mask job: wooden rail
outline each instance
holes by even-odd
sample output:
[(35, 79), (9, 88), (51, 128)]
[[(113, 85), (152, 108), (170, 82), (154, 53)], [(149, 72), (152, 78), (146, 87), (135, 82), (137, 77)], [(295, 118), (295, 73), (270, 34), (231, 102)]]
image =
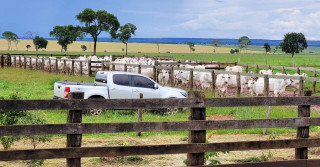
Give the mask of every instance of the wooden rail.
[[(81, 166), (81, 157), (125, 156), (134, 155), (179, 154), (184, 153), (188, 154), (187, 162), (189, 166), (194, 166), (204, 165), (204, 152), (236, 151), (268, 149), (277, 149), (296, 148), (296, 159), (305, 159), (303, 160), (287, 161), (247, 164), (248, 166), (259, 165), (288, 166), (289, 164), (298, 166), (301, 164), (307, 167), (311, 165), (319, 164), (320, 160), (307, 160), (308, 147), (320, 147), (320, 139), (316, 138), (310, 139), (308, 128), (310, 126), (320, 126), (320, 118), (310, 118), (310, 105), (320, 105), (320, 97), (266, 97), (244, 98), (215, 98), (205, 99), (203, 93), (195, 92), (188, 92), (192, 98), (178, 99), (134, 99), (112, 100), (81, 100), (77, 99), (61, 100), (0, 100), (0, 111), (9, 112), (13, 110), (55, 110), (68, 109), (68, 124), (20, 125), (0, 126), (0, 136), (36, 135), (57, 134), (69, 134), (67, 148), (36, 149), (34, 150), (16, 150), (0, 151), (0, 161), (42, 159), (67, 158), (67, 166)], [(189, 107), (189, 121), (167, 122), (143, 122), (121, 123), (81, 123), (81, 114), (83, 109), (104, 108), (108, 109), (121, 108), (131, 108), (135, 109), (144, 108), (166, 108), (175, 108)], [(81, 147), (81, 142), (82, 134), (87, 133), (108, 133), (131, 132), (164, 131), (185, 131), (189, 131), (189, 139), (188, 144), (152, 145), (128, 146), (100, 147)], [(224, 107), (247, 106), (296, 106), (298, 104), (299, 118), (239, 120), (211, 121), (205, 121), (206, 107)], [(297, 131), (298, 136), (297, 139), (258, 141), (211, 143), (205, 143), (206, 130), (238, 129), (259, 128), (276, 128), (278, 127), (299, 127)], [(76, 93), (68, 95), (72, 98), (83, 98), (83, 93)], [(241, 166), (241, 164), (236, 164), (228, 166)]]

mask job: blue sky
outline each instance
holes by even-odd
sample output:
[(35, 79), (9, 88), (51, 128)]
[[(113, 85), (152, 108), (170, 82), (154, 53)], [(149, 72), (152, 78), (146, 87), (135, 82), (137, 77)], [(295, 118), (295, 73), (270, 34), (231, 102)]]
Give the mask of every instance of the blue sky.
[[(159, 38), (168, 37), (191, 38), (238, 38), (245, 35), (253, 39), (283, 39), (283, 35), (288, 32), (303, 32), (308, 40), (320, 40), (320, 0), (31, 0), (27, 1), (23, 0), (1, 0), (1, 8), (0, 29), (1, 33), (8, 30), (18, 34), (19, 37), (23, 37), (27, 31), (36, 32), (41, 36), (50, 38), (49, 33), (55, 25), (81, 25), (74, 16), (86, 8), (91, 8), (94, 10), (104, 10), (117, 16), (121, 25), (128, 23), (132, 23), (136, 25), (138, 29), (135, 37), (140, 38)], [(98, 37), (107, 37), (109, 36), (105, 33)]]

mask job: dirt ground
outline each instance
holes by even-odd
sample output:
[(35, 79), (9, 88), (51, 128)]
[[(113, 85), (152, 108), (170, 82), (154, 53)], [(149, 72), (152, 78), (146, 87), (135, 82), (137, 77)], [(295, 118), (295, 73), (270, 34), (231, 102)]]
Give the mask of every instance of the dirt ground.
[[(147, 156), (125, 157), (113, 157), (91, 158), (82, 158), (82, 166), (86, 167), (97, 166), (95, 167), (118, 166), (185, 166), (183, 160), (187, 158), (186, 154), (176, 154), (172, 155), (157, 155)], [(162, 136), (144, 136), (140, 137), (118, 136), (114, 136), (106, 138), (99, 138), (84, 136), (83, 141), (83, 147), (106, 146), (117, 146), (126, 144), (130, 146), (139, 145), (148, 145), (155, 144), (159, 145), (164, 144), (180, 144), (187, 143), (186, 138), (188, 136), (178, 135), (168, 135)], [(237, 151), (232, 151), (226, 154), (221, 154), (215, 159), (221, 161), (222, 164), (238, 163), (237, 161), (243, 160), (251, 157), (258, 158), (269, 156), (268, 161), (285, 160), (290, 160), (294, 159), (294, 149), (282, 149), (280, 150), (271, 150)], [(218, 135), (214, 134), (209, 140), (210, 143), (221, 142), (244, 141), (250, 141), (269, 140), (270, 135), (251, 134), (236, 134)], [(36, 148), (52, 148), (65, 147), (66, 143), (66, 137), (56, 137), (49, 143), (41, 144)], [(53, 167), (62, 167), (66, 166), (66, 159), (52, 159), (50, 160), (46, 160), (44, 166)], [(27, 166), (21, 161), (16, 161), (12, 162), (0, 162), (0, 167), (20, 167)], [(320, 152), (320, 148), (309, 148), (309, 159), (319, 158)], [(33, 149), (23, 141), (16, 142), (11, 149)], [(277, 135), (275, 139), (294, 139), (297, 135), (294, 133)], [(309, 138), (314, 138), (319, 137), (319, 133), (311, 133)]]

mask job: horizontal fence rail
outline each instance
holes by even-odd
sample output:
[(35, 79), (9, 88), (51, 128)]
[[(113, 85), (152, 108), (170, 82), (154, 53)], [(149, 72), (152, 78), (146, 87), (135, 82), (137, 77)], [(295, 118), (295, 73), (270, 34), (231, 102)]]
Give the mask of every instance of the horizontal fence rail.
[(204, 107), (227, 107), (262, 106), (286, 106), (309, 105), (320, 105), (320, 97), (313, 96), (315, 97), (253, 97), (231, 98), (207, 98), (203, 100), (196, 98), (183, 98), (161, 99), (96, 99), (74, 100), (0, 100), (0, 111), (25, 110), (73, 110), (94, 109), (98, 108), (111, 109), (137, 109), (141, 108), (152, 109), (165, 108)]
[(0, 161), (26, 160), (31, 159), (44, 159), (67, 158), (90, 157), (107, 157), (137, 155), (146, 155), (169, 154), (194, 153), (210, 152), (233, 151), (253, 150), (270, 149), (285, 149), (290, 148), (313, 147), (320, 147), (320, 139), (290, 139), (288, 140), (255, 141), (234, 142), (214, 143), (188, 144), (153, 145), (131, 146), (98, 147), (85, 147), (50, 149), (22, 150), (0, 151)]
[(170, 131), (176, 131), (199, 130), (213, 130), (236, 129), (270, 128), (289, 127), (297, 127), (316, 126), (320, 126), (320, 118), (283, 118), (281, 119), (264, 119), (242, 120), (226, 120), (204, 121), (189, 121), (167, 122), (143, 122), (121, 123), (85, 123), (59, 124), (37, 125), (20, 125), (0, 126), (0, 136), (8, 136), (31, 135), (59, 134), (70, 134), (103, 133), (111, 133), (132, 132), (143, 131), (141, 132)]

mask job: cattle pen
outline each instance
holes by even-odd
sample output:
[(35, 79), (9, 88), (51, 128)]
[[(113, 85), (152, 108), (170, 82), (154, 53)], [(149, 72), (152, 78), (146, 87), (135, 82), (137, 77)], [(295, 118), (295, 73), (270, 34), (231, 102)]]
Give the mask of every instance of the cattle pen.
[[(67, 158), (67, 166), (81, 166), (81, 157), (112, 157), (117, 156), (140, 155), (177, 154), (187, 153), (187, 166), (194, 166), (204, 165), (205, 152), (236, 151), (270, 149), (280, 149), (295, 148), (294, 160), (253, 163), (231, 164), (220, 165), (226, 167), (243, 167), (264, 166), (283, 167), (295, 165), (301, 167), (312, 167), (320, 165), (320, 159), (308, 159), (308, 148), (313, 147), (320, 147), (320, 138), (309, 138), (309, 126), (320, 126), (320, 118), (310, 118), (310, 105), (320, 105), (320, 97), (253, 97), (231, 98), (205, 98), (204, 93), (192, 91), (189, 94), (190, 98), (182, 99), (140, 99), (106, 100), (101, 99), (91, 100), (83, 100), (83, 93), (72, 93), (67, 100), (0, 100), (0, 111), (5, 112), (9, 112), (15, 110), (68, 110), (68, 118), (66, 124), (22, 125), (0, 126), (0, 136), (40, 135), (53, 134), (67, 134), (67, 144), (66, 148), (35, 149), (29, 150), (14, 150), (0, 151), (0, 161), (32, 160), (33, 159), (54, 159)], [(169, 108), (189, 108), (189, 121), (161, 122), (143, 122), (121, 123), (82, 123), (82, 110), (87, 109), (97, 108), (114, 109)], [(82, 134), (91, 133), (146, 132), (151, 131), (189, 131), (188, 144), (148, 145), (126, 146), (86, 147), (81, 147), (82, 139)], [(206, 107), (244, 107), (246, 106), (298, 106), (298, 118), (266, 119), (206, 121)], [(206, 143), (206, 130), (236, 129), (273, 128), (279, 128), (281, 127), (297, 127), (297, 135), (296, 139), (258, 141), (233, 142), (215, 143)], [(305, 91), (305, 95), (311, 95), (311, 91)]]
[[(195, 78), (194, 80), (195, 73), (205, 73), (210, 74), (210, 84), (210, 88), (214, 93), (216, 88), (215, 81), (217, 74), (225, 74), (236, 75), (237, 82), (235, 96), (241, 96), (241, 86), (240, 80), (241, 76), (252, 77), (260, 77), (264, 78), (265, 85), (264, 90), (264, 94), (266, 97), (269, 91), (269, 86), (268, 78), (286, 79), (299, 80), (299, 91), (303, 90), (304, 84), (303, 86), (304, 81), (312, 81), (312, 89), (313, 93), (317, 93), (317, 84), (320, 80), (317, 74), (320, 70), (315, 68), (270, 66), (239, 64), (245, 67), (245, 72), (233, 72), (220, 70), (229, 65), (237, 65), (237, 63), (227, 62), (198, 62), (192, 64), (206, 64), (217, 65), (219, 66), (209, 69), (198, 69), (178, 67), (175, 65), (184, 64), (189, 64), (191, 63), (173, 62), (160, 63), (156, 61), (154, 65), (130, 64), (113, 62), (111, 61), (93, 61), (89, 60), (61, 59), (56, 58), (52, 59), (48, 57), (25, 57), (25, 55), (20, 56), (7, 54), (5, 59), (4, 53), (1, 57), (1, 67), (11, 67), (35, 70), (40, 70), (58, 74), (61, 73), (71, 75), (92, 76), (97, 70), (107, 70), (114, 71), (118, 69), (122, 71), (128, 71), (129, 67), (136, 70), (137, 73), (142, 73), (148, 69), (151, 69), (152, 73), (149, 77), (159, 83), (159, 71), (164, 70), (168, 71), (169, 77), (167, 84), (172, 86), (181, 87), (176, 80), (173, 74), (177, 71), (184, 71), (188, 72), (188, 84), (184, 87), (190, 90), (195, 88)], [(263, 67), (274, 68), (282, 68), (282, 73), (286, 73), (285, 69), (293, 70), (297, 70), (297, 73), (300, 73), (300, 70), (309, 71), (313, 71), (314, 73), (313, 77), (293, 76), (259, 74), (259, 69)], [(256, 73), (248, 73), (249, 67), (256, 67)], [(58, 65), (59, 62), (63, 64), (60, 68)], [(112, 56), (112, 60), (118, 57)], [(35, 63), (31, 63), (33, 60)]]

